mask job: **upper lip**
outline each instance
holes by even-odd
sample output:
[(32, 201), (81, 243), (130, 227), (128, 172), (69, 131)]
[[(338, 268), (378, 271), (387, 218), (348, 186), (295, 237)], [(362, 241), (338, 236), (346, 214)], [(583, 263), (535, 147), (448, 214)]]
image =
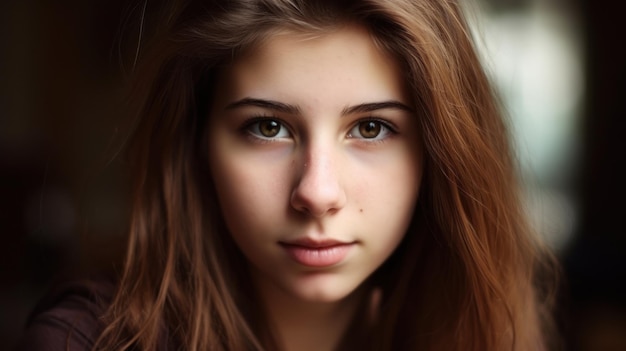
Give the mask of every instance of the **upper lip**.
[(353, 242), (349, 242), (332, 239), (316, 239), (308, 237), (303, 237), (305, 238), (300, 238), (292, 240), (286, 241), (281, 241), (280, 244), (285, 245), (289, 245), (306, 247), (311, 248), (321, 248), (334, 246), (351, 244)]

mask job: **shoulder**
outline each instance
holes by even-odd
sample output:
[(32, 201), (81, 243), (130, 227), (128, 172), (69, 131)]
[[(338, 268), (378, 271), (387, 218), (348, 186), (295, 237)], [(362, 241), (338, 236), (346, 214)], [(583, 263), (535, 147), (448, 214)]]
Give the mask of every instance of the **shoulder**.
[(104, 327), (101, 318), (111, 301), (115, 288), (113, 280), (105, 278), (83, 280), (67, 282), (55, 285), (35, 307), (28, 320), (17, 350), (22, 351), (30, 350), (34, 351), (39, 350), (91, 350), (95, 341)]

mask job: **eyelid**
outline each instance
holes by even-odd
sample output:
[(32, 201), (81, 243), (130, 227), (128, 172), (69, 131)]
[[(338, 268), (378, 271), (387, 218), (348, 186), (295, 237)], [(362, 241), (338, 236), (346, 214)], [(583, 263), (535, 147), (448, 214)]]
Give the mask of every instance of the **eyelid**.
[[(387, 120), (376, 117), (367, 117), (357, 120), (350, 128), (348, 134), (348, 138), (353, 139), (357, 139), (361, 141), (370, 142), (379, 142), (383, 141), (389, 137), (389, 134), (398, 134), (398, 128), (391, 122)], [(356, 128), (358, 128), (360, 124), (367, 122), (373, 122), (380, 123), (382, 128), (383, 128), (388, 132), (382, 137), (377, 136), (373, 138), (358, 137), (352, 136), (352, 131)]]
[[(272, 142), (293, 137), (293, 133), (289, 125), (280, 118), (273, 115), (264, 115), (259, 114), (251, 117), (244, 121), (240, 128), (243, 133), (256, 140), (263, 142)], [(347, 135), (348, 139), (356, 139), (365, 142), (383, 142), (391, 136), (389, 135), (397, 134), (398, 130), (397, 126), (388, 120), (373, 116), (359, 119), (351, 125)], [(275, 121), (280, 124), (282, 130), (278, 133), (286, 132), (288, 136), (281, 136), (267, 137), (249, 130), (252, 126), (263, 121), (269, 121), (267, 120)], [(358, 128), (361, 123), (365, 123), (368, 122), (375, 122), (380, 124), (384, 131), (384, 135), (371, 138), (369, 138), (354, 136), (352, 132), (355, 128)]]
[[(251, 137), (264, 142), (270, 142), (282, 139), (291, 138), (293, 134), (287, 124), (281, 119), (272, 115), (255, 115), (245, 120), (241, 126), (240, 130)], [(289, 135), (285, 136), (281, 136), (267, 137), (257, 133), (254, 133), (249, 129), (254, 125), (264, 121), (274, 121), (280, 124), (282, 133), (283, 130)]]

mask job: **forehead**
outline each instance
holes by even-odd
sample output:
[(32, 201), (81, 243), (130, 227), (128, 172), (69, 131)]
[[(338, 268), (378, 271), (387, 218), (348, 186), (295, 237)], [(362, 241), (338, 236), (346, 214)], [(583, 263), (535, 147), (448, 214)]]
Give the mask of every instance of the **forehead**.
[(254, 48), (248, 50), (230, 65), (222, 70), (218, 91), (227, 92), (234, 100), (251, 96), (285, 100), (304, 100), (309, 103), (324, 101), (336, 101), (339, 96), (343, 98), (342, 104), (361, 103), (365, 100), (378, 100), (393, 99), (409, 104), (403, 76), (397, 61), (393, 56), (379, 47), (366, 29), (358, 26), (345, 26), (331, 31), (313, 34), (289, 31), (284, 31), (270, 36)]

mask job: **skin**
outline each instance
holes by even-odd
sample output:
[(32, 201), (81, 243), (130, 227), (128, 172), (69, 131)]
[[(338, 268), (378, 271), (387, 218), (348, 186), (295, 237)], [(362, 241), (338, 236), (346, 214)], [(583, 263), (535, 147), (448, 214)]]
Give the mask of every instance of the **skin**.
[[(417, 200), (422, 172), (418, 127), (398, 64), (391, 56), (377, 48), (367, 32), (358, 26), (347, 26), (313, 38), (290, 32), (276, 35), (223, 70), (219, 76), (208, 128), (209, 163), (223, 215), (231, 235), (249, 262), (253, 276), (271, 320), (279, 331), (285, 349), (330, 349), (337, 343), (354, 312), (363, 282), (389, 257), (405, 235)], [(311, 267), (295, 260), (281, 243), (303, 239), (317, 241), (331, 239), (347, 244), (347, 255), (338, 263), (322, 267)]]

